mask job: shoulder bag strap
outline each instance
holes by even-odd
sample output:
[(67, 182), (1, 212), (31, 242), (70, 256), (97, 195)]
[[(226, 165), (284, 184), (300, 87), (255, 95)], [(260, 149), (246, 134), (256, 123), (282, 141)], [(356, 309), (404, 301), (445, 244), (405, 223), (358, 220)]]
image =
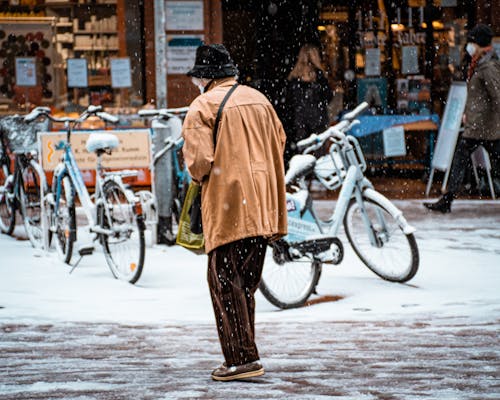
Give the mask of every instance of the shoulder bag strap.
[(235, 83), (227, 93), (223, 99), (219, 107), (215, 122), (213, 133), (214, 149), (214, 153), (215, 151), (215, 147), (217, 140), (218, 128), (220, 121), (223, 109), (228, 99), (234, 91), (239, 84)]

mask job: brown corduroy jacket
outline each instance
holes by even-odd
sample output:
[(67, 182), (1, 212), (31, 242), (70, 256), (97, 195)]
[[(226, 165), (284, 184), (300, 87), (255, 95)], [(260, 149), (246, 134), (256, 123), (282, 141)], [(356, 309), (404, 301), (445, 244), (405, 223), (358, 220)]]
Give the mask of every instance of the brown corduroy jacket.
[(286, 137), (281, 123), (272, 106), (263, 94), (252, 88), (242, 85), (238, 86), (226, 103), (220, 121), (214, 155), (213, 130), (218, 108), (228, 90), (237, 82), (232, 78), (226, 78), (212, 82), (207, 92), (197, 97), (190, 106), (184, 122), (182, 132), (184, 139), (183, 156), (190, 174), (195, 181), (202, 182), (202, 209), (203, 229), (205, 237), (205, 251), (208, 253), (216, 247), (244, 238), (258, 236), (271, 237), (282, 236), (287, 233), (287, 223), (283, 155)]

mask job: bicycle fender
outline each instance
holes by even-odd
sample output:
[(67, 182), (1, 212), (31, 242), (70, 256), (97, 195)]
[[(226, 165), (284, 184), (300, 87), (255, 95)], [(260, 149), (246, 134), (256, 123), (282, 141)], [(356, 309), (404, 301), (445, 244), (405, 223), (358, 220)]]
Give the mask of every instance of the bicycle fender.
[(400, 227), (406, 235), (413, 234), (417, 229), (409, 224), (403, 215), (402, 211), (397, 208), (392, 202), (380, 193), (371, 188), (367, 188), (363, 191), (363, 195), (367, 198), (379, 204), (388, 212), (394, 217)]

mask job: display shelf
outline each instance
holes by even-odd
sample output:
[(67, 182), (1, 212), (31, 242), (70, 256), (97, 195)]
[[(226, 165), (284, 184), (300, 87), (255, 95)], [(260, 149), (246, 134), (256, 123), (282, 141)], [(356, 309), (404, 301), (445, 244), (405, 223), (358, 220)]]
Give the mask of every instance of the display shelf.
[(78, 30), (73, 32), (74, 35), (117, 35), (118, 33), (118, 31), (114, 30), (108, 30), (110, 31), (105, 30), (101, 31), (90, 31), (82, 30)]
[(76, 51), (118, 51), (119, 49), (119, 47), (117, 46), (113, 46), (109, 47), (105, 46), (87, 46), (89, 47), (84, 46), (80, 46), (78, 47), (74, 47), (73, 50)]

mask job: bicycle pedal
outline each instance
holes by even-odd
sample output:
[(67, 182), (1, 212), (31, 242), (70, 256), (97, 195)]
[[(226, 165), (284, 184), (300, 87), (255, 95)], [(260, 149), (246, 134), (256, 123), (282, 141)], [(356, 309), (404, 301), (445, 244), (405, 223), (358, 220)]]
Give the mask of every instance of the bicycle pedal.
[(94, 245), (92, 244), (88, 244), (90, 245), (83, 245), (79, 247), (78, 252), (81, 257), (88, 255), (92, 255), (95, 249)]

